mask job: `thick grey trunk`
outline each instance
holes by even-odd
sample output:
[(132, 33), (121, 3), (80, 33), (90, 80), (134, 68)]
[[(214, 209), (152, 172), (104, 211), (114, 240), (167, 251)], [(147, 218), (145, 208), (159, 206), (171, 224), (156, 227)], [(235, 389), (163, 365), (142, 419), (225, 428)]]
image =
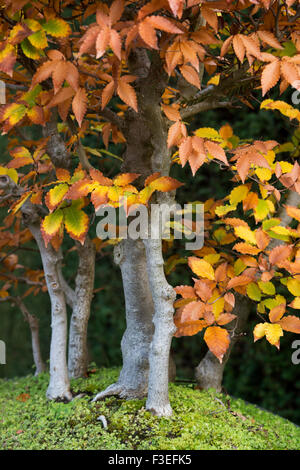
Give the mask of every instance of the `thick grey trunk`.
[(215, 388), (219, 393), (222, 388), (223, 375), (225, 367), (230, 355), (231, 351), (240, 335), (244, 332), (251, 309), (251, 301), (245, 297), (238, 294), (236, 296), (236, 303), (233, 312), (238, 317), (227, 326), (230, 331), (231, 341), (226, 354), (223, 359), (222, 363), (209, 351), (208, 351), (195, 370), (195, 376), (198, 386), (203, 389)]
[(170, 349), (172, 338), (176, 330), (173, 320), (174, 309), (173, 305), (176, 295), (174, 290), (167, 282), (164, 271), (164, 261), (162, 255), (162, 246), (161, 239), (145, 239), (144, 244), (146, 249), (146, 253), (149, 281), (151, 291), (154, 305), (154, 316), (153, 321), (155, 328), (153, 339), (151, 343), (149, 360), (150, 364), (148, 390), (148, 396), (146, 406), (153, 414), (160, 416), (168, 416), (172, 415), (172, 409), (169, 400), (168, 386), (169, 378), (169, 363)]
[(110, 395), (118, 395), (124, 398), (141, 398), (147, 394), (148, 384), (149, 362), (149, 350), (154, 328), (152, 321), (154, 308), (151, 293), (149, 287), (145, 249), (142, 241), (126, 239), (121, 242), (115, 249), (115, 262), (119, 265), (121, 270), (125, 297), (126, 319), (126, 329), (121, 342), (123, 361), (123, 366), (118, 381), (96, 396), (94, 401), (100, 400)]
[(93, 295), (95, 271), (95, 248), (93, 243), (88, 236), (83, 246), (79, 244), (78, 249), (79, 262), (75, 285), (74, 299), (72, 303), (73, 310), (70, 323), (68, 359), (68, 368), (70, 378), (76, 378), (86, 376), (88, 363), (87, 333), (88, 323), (90, 315), (91, 303)]
[(67, 318), (66, 305), (64, 293), (61, 287), (59, 274), (61, 259), (61, 254), (56, 252), (49, 243), (46, 249), (41, 233), (39, 225), (33, 223), (29, 228), (38, 245), (42, 260), (46, 281), (51, 302), (51, 323), (52, 331), (50, 353), (50, 382), (47, 391), (47, 398), (52, 399), (70, 400), (72, 396), (70, 389), (66, 358), (67, 326)]

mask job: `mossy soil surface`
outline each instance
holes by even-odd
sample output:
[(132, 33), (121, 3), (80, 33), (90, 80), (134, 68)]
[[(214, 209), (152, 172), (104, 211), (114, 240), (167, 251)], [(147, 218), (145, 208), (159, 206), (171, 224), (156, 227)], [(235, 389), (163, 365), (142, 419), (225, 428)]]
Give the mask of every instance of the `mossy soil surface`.
[[(143, 450), (147, 449), (162, 450), (182, 450), (251, 449), (273, 450), (278, 449), (300, 449), (300, 428), (285, 419), (262, 410), (241, 400), (222, 394), (217, 394), (213, 389), (208, 391), (199, 391), (192, 385), (170, 384), (170, 396), (174, 414), (171, 418), (156, 418), (145, 410), (145, 400), (126, 401), (111, 396), (102, 402), (92, 403), (91, 399), (96, 393), (117, 379), (119, 369), (103, 369), (92, 373), (87, 379), (72, 380), (72, 391), (79, 397), (69, 403), (50, 402), (46, 400), (45, 394), (49, 377), (46, 373), (38, 377), (29, 376), (10, 380), (0, 380), (0, 449), (30, 449), (34, 450), (49, 449)], [(106, 418), (108, 425), (106, 430), (98, 419), (101, 415)]]

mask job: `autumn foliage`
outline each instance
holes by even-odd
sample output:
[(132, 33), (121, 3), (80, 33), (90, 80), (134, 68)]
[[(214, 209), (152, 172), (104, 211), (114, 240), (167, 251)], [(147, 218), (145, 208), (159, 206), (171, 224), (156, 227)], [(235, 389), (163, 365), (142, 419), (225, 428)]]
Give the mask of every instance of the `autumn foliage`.
[[(300, 305), (300, 209), (293, 195), (300, 195), (299, 136), (300, 113), (296, 106), (279, 98), (287, 88), (300, 89), (300, 9), (298, 0), (222, 0), (216, 1), (176, 0), (77, 2), (66, 0), (48, 2), (19, 0), (2, 0), (0, 14), (0, 73), (6, 85), (6, 103), (1, 106), (0, 120), (2, 133), (8, 136), (9, 163), (0, 166), (0, 177), (13, 182), (8, 194), (2, 185), (2, 203), (9, 212), (0, 231), (0, 248), (6, 263), (10, 260), (9, 250), (22, 245), (31, 237), (29, 229), (20, 227), (24, 209), (29, 204), (39, 209), (39, 225), (46, 248), (50, 244), (58, 253), (66, 235), (83, 246), (93, 222), (92, 212), (105, 205), (118, 207), (126, 197), (128, 216), (131, 208), (141, 204), (150, 208), (160, 193), (171, 193), (184, 184), (169, 176), (170, 165), (189, 166), (193, 175), (212, 162), (232, 175), (232, 191), (222, 200), (204, 200), (205, 236), (203, 248), (187, 255), (185, 261), (191, 274), (191, 285), (176, 286), (175, 317), (176, 337), (194, 335), (204, 330), (204, 342), (221, 363), (230, 344), (235, 318), (236, 294), (248, 297), (256, 304), (258, 322), (253, 331), (254, 341), (264, 338), (278, 349), (284, 330), (300, 334), (300, 319), (297, 315)], [(243, 106), (249, 111), (260, 94), (260, 108), (266, 112), (278, 112), (294, 126), (295, 134), (291, 142), (269, 140), (267, 130), (265, 140), (241, 139), (234, 134), (234, 123), (215, 129), (208, 127), (195, 128), (193, 118), (209, 109)], [(132, 144), (130, 122), (140, 117), (149, 129), (157, 118), (162, 125), (152, 129), (152, 154), (165, 154), (168, 162), (141, 172), (142, 158), (137, 166), (130, 167), (125, 155), (119, 175), (105, 174), (100, 158), (123, 159), (109, 150), (111, 142), (123, 149)], [(10, 275), (1, 272), (1, 297), (9, 296)], [(102, 137), (102, 148), (89, 148), (83, 139), (90, 136)], [(152, 115), (152, 101), (146, 97), (147, 86), (157, 91), (158, 103)], [(40, 138), (32, 140), (25, 129), (34, 125), (39, 129)], [(40, 275), (27, 271), (24, 276), (40, 283)], [(158, 129), (164, 129), (164, 139), (154, 143)]]

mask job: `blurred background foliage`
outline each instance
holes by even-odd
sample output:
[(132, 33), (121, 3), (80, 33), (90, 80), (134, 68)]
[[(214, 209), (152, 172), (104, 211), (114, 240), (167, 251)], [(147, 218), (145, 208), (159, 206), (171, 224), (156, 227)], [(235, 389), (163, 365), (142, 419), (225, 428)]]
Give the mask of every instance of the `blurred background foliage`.
[[(225, 369), (224, 388), (229, 394), (242, 398), (281, 415), (300, 425), (300, 382), (299, 365), (293, 365), (291, 361), (292, 350), (291, 345), (296, 336), (286, 332), (279, 351), (263, 340), (253, 344), (252, 328), (256, 320), (254, 311), (247, 330), (236, 346)], [(121, 364), (120, 341), (125, 328), (124, 305), (123, 291), (119, 269), (113, 264), (111, 247), (105, 249), (97, 255), (95, 288), (100, 290), (94, 296), (88, 336), (90, 360), (99, 366), (113, 366)], [(196, 127), (214, 127), (218, 129), (228, 122), (240, 138), (273, 139), (283, 143), (288, 140), (294, 130), (289, 120), (271, 112), (260, 111), (258, 104), (256, 109), (223, 109), (204, 113), (199, 117)], [(0, 303), (0, 338), (7, 343), (7, 365), (0, 365), (0, 377), (23, 376), (33, 371), (29, 328), (18, 310), (5, 303)], [(217, 165), (212, 164), (201, 167), (194, 179), (188, 166), (183, 169), (174, 164), (171, 175), (186, 183), (178, 192), (179, 203), (186, 203), (194, 200), (203, 201), (211, 197), (222, 198), (229, 192), (232, 186), (228, 172), (220, 170)], [(172, 351), (177, 367), (178, 380), (194, 380), (193, 371), (207, 350), (200, 334), (193, 337), (173, 338)], [(31, 296), (24, 300), (30, 311), (40, 319), (41, 346), (44, 359), (49, 358), (50, 330), (50, 306), (47, 294), (40, 293), (37, 297)], [(190, 284), (190, 274), (185, 265), (178, 265), (169, 277), (171, 285)], [(111, 175), (119, 172), (120, 160), (93, 157), (95, 166)], [(33, 268), (41, 268), (41, 263), (38, 252), (19, 252), (20, 262)], [(75, 251), (69, 251), (66, 257), (64, 269), (65, 276), (72, 283), (77, 261)], [(100, 135), (85, 138), (84, 145), (100, 149), (103, 145)], [(0, 140), (0, 164), (7, 161), (7, 140), (4, 135)], [(90, 235), (95, 238), (97, 218), (91, 229)], [(66, 237), (65, 246), (66, 250), (72, 247), (72, 241)], [(119, 147), (113, 146), (109, 150), (121, 156)], [(0, 212), (0, 221), (6, 215), (2, 208)], [(289, 102), (289, 96), (282, 97)]]

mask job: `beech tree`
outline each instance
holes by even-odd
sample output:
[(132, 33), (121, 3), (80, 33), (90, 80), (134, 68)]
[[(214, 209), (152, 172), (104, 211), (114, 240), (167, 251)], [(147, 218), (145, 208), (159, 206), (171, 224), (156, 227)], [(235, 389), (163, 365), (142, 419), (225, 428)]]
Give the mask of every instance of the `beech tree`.
[[(271, 91), (280, 95), (289, 87), (300, 89), (300, 6), (297, 0), (219, 0), (85, 1), (55, 0), (51, 1), (1, 0), (0, 72), (7, 89), (6, 104), (2, 106), (0, 119), (3, 133), (7, 135), (11, 160), (0, 168), (0, 186), (3, 204), (9, 204), (10, 217), (22, 222), (35, 240), (41, 256), (46, 283), (52, 307), (49, 399), (72, 399), (68, 378), (84, 375), (86, 368), (86, 333), (93, 291), (95, 255), (99, 240), (91, 240), (88, 232), (94, 221), (93, 212), (104, 206), (118, 208), (126, 201), (126, 213), (129, 218), (137, 206), (147, 206), (150, 216), (153, 204), (171, 207), (175, 200), (175, 190), (184, 184), (169, 176), (172, 165), (189, 166), (193, 175), (212, 162), (231, 174), (233, 189), (222, 201), (211, 199), (204, 201), (204, 247), (187, 255), (188, 268), (193, 272), (193, 285), (172, 287), (165, 276), (162, 237), (118, 238), (114, 251), (115, 262), (120, 266), (124, 289), (127, 327), (122, 340), (123, 367), (117, 382), (98, 394), (95, 401), (112, 394), (127, 398), (147, 397), (146, 408), (158, 416), (172, 415), (168, 394), (170, 347), (173, 336), (193, 335), (205, 329), (204, 339), (210, 351), (198, 373), (213, 384), (211, 377), (222, 374), (222, 368), (237, 334), (245, 328), (249, 301), (255, 302), (259, 321), (254, 330), (254, 341), (264, 338), (278, 349), (283, 330), (300, 333), (300, 320), (293, 312), (299, 308), (300, 290), (299, 263), (300, 172), (296, 139), (288, 146), (277, 140), (253, 140), (250, 135), (244, 140), (233, 134), (234, 122), (216, 129), (196, 126), (205, 111), (240, 106), (251, 110), (254, 90), (260, 89), (262, 109), (278, 111), (299, 125), (300, 112), (289, 103), (264, 97)], [(61, 274), (64, 255), (63, 239), (66, 233), (73, 239), (79, 259), (75, 291)], [(112, 178), (102, 171), (100, 155), (114, 156), (108, 149), (110, 141), (122, 148), (120, 173)], [(103, 145), (97, 149), (85, 146), (83, 138), (101, 134)], [(69, 342), (69, 374), (67, 366), (67, 303), (72, 309)], [(31, 125), (39, 132), (39, 138), (33, 138), (27, 131)]]

